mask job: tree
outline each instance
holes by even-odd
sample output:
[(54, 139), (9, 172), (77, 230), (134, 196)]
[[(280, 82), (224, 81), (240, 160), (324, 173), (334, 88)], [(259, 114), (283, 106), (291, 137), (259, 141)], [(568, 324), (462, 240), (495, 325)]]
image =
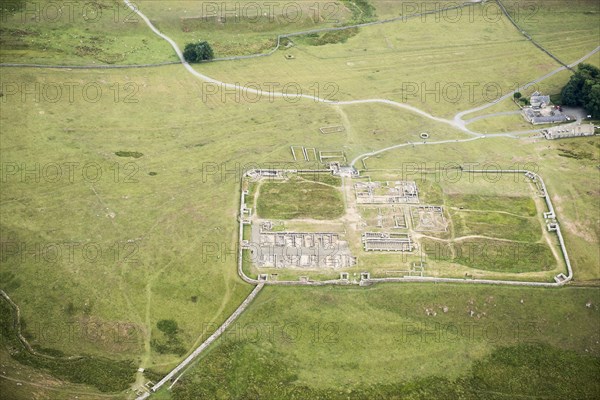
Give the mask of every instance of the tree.
[(183, 54), (185, 60), (190, 63), (195, 63), (212, 60), (214, 56), (213, 51), (209, 43), (205, 41), (203, 41), (196, 43), (189, 43), (185, 46)]
[(600, 69), (592, 65), (586, 64), (580, 64), (576, 73), (571, 78), (567, 84), (563, 89), (561, 93), (561, 100), (564, 105), (582, 107), (595, 118), (600, 118)]
[(522, 96), (523, 95), (519, 92), (515, 92), (514, 95), (513, 95), (516, 100), (520, 99)]
[(586, 110), (593, 118), (600, 119), (600, 82), (599, 82), (592, 86), (591, 86), (590, 90), (586, 97), (585, 102), (586, 102), (585, 107)]

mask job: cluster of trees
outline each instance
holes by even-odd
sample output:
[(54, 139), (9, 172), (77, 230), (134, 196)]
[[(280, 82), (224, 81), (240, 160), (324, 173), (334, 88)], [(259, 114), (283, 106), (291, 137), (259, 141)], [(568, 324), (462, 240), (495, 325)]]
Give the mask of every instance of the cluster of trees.
[(513, 96), (515, 100), (524, 105), (525, 106), (531, 105), (530, 104), (529, 100), (525, 97), (522, 96), (522, 93), (519, 92), (515, 92)]
[(561, 101), (563, 105), (582, 107), (596, 119), (600, 119), (600, 69), (590, 64), (580, 64), (576, 73), (571, 78), (567, 84), (563, 89), (561, 93)]
[(188, 43), (185, 47), (183, 53), (184, 58), (187, 62), (192, 63), (196, 63), (204, 61), (211, 61), (214, 57), (213, 50), (207, 41), (202, 41), (197, 43)]

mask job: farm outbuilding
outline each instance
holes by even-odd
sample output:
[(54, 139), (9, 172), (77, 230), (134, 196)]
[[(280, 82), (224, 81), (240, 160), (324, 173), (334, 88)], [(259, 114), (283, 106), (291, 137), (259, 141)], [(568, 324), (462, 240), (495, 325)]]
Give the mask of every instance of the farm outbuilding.
[(536, 91), (531, 95), (530, 99), (530, 103), (532, 108), (542, 108), (546, 107), (550, 105), (550, 96), (546, 95), (542, 95), (541, 93)]

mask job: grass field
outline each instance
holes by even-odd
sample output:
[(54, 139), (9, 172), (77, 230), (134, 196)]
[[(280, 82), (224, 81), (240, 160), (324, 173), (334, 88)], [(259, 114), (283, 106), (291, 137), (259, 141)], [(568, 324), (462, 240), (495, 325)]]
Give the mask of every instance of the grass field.
[(260, 193), (257, 200), (257, 212), (259, 217), (267, 219), (300, 219), (304, 218), (321, 219), (335, 219), (341, 217), (344, 212), (344, 206), (341, 194), (335, 187), (319, 182), (304, 181), (297, 178), (293, 178), (284, 182), (262, 182), (259, 189)]
[(552, 1), (535, 0), (526, 2), (507, 0), (503, 2), (517, 23), (539, 43), (546, 48), (564, 62), (568, 64), (577, 60), (587, 52), (592, 50), (599, 45), (600, 29), (596, 23), (600, 14), (600, 5), (596, 0)]
[[(598, 299), (598, 289), (577, 289), (543, 290), (516, 288), (463, 287), (448, 285), (383, 285), (368, 289), (326, 288), (266, 288), (249, 312), (240, 319), (236, 328), (199, 361), (198, 367), (188, 371), (173, 392), (173, 399), (190, 399), (199, 393), (209, 399), (242, 397), (362, 399), (375, 393), (383, 398), (451, 398), (460, 391), (464, 398), (480, 398), (490, 393), (503, 398), (525, 393), (560, 398), (586, 397), (585, 393), (596, 393), (598, 389), (594, 376), (598, 370), (598, 333), (596, 328), (597, 308), (586, 308), (585, 302)], [(553, 379), (559, 379), (567, 386), (559, 389)]]
[(527, 122), (521, 114), (511, 115), (496, 116), (476, 121), (468, 125), (468, 128), (476, 132), (479, 132), (485, 134), (499, 133), (530, 130), (542, 128), (546, 126), (533, 126), (531, 123)]
[(0, 30), (0, 60), (4, 63), (35, 63), (53, 65), (133, 64), (144, 63), (153, 63), (178, 60), (167, 43), (154, 36), (149, 35), (146, 26), (141, 19), (134, 16), (124, 3), (101, 0), (92, 3), (72, 2), (65, 4), (48, 0), (37, 1), (33, 3), (19, 0), (3, 3), (1, 15), (2, 23)]
[[(176, 355), (157, 354), (149, 346), (157, 321), (173, 317), (180, 325), (182, 342), (188, 347), (199, 339), (206, 318), (191, 320), (183, 315), (212, 315), (208, 322), (223, 320), (248, 291), (235, 278), (235, 257), (217, 259), (211, 252), (204, 263), (195, 253), (207, 250), (206, 243), (229, 243), (235, 236), (236, 193), (239, 187), (235, 172), (225, 175), (197, 163), (198, 156), (209, 163), (235, 171), (241, 156), (253, 163), (280, 160), (285, 163), (292, 162), (288, 146), (284, 145), (288, 132), (295, 132), (294, 142), (322, 143), (330, 149), (340, 148), (348, 136), (354, 141), (346, 150), (349, 157), (380, 146), (378, 134), (363, 135), (350, 132), (322, 136), (317, 128), (339, 121), (341, 117), (335, 109), (304, 102), (293, 107), (285, 102), (248, 104), (209, 102), (204, 104), (197, 95), (187, 92), (187, 106), (177, 110), (170, 120), (159, 119), (155, 110), (168, 106), (178, 95), (165, 89), (169, 86), (202, 88), (186, 76), (176, 73), (178, 67), (169, 67), (171, 79), (166, 81), (163, 71), (145, 72), (143, 77), (132, 73), (80, 73), (79, 82), (104, 82), (102, 87), (111, 95), (95, 103), (80, 102), (89, 115), (100, 115), (115, 105), (108, 85), (131, 81), (139, 84), (138, 103), (125, 104), (100, 126), (90, 123), (64, 101), (60, 103), (34, 102), (30, 96), (24, 102), (7, 96), (3, 109), (3, 127), (18, 127), (21, 116), (26, 114), (28, 135), (17, 135), (17, 130), (9, 128), (2, 139), (3, 163), (32, 163), (97, 162), (109, 178), (95, 183), (78, 175), (72, 184), (66, 177), (57, 183), (51, 177), (21, 179), (20, 174), (7, 176), (3, 185), (3, 240), (39, 244), (92, 241), (106, 247), (144, 236), (137, 253), (138, 264), (115, 263), (112, 252), (101, 262), (87, 263), (80, 253), (77, 264), (37, 262), (32, 255), (3, 262), (5, 288), (23, 310), (24, 319), (31, 325), (85, 323), (87, 312), (97, 321), (112, 324), (122, 321), (136, 325), (139, 338), (117, 357), (164, 371), (177, 359)], [(590, 177), (582, 173), (573, 178), (568, 171), (590, 168), (597, 162), (597, 140), (546, 142), (526, 142), (516, 149), (514, 139), (486, 139), (488, 142), (409, 148), (370, 158), (367, 162), (370, 168), (395, 167), (393, 153), (402, 152), (402, 162), (442, 161), (470, 162), (494, 160), (507, 164), (536, 160), (559, 210), (578, 281), (597, 278), (595, 255), (588, 250), (598, 237), (592, 208), (577, 206), (594, 194), (584, 182)], [(48, 340), (34, 330), (30, 335), (33, 343), (45, 348), (54, 348), (66, 354), (115, 354), (115, 344), (109, 340)], [(11, 81), (57, 82), (66, 79), (61, 72), (39, 73), (9, 71), (2, 77)], [(114, 154), (120, 151), (140, 152), (142, 157), (125, 159), (138, 167), (134, 182), (122, 181), (132, 173), (122, 162), (118, 181), (114, 180), (114, 163), (124, 159)], [(220, 145), (234, 135), (240, 140), (246, 135), (253, 147), (240, 150)], [(390, 140), (418, 134), (409, 123), (390, 131)], [(352, 106), (349, 123), (371, 113), (375, 106)], [(227, 114), (226, 121), (239, 121), (239, 128), (230, 133), (219, 114), (208, 114), (211, 108)], [(177, 178), (191, 176), (195, 183), (182, 189), (176, 184)], [(277, 118), (269, 117), (262, 110), (277, 107)], [(100, 294), (112, 292), (114, 287), (120, 288), (120, 295), (107, 298)], [(302, 119), (298, 106), (311, 112), (311, 119)], [(22, 223), (36, 209), (37, 215), (24, 229)], [(83, 199), (64, 208), (66, 197)], [(201, 119), (204, 134), (200, 139), (195, 132)], [(45, 274), (44, 284), (35, 284), (40, 271)], [(177, 263), (173, 261), (172, 248), (180, 249)], [(406, 114), (389, 110), (389, 119)], [(274, 136), (260, 135), (266, 129), (279, 133)], [(65, 274), (77, 285), (65, 285)], [(227, 271), (227, 279), (211, 279)], [(563, 198), (570, 193), (573, 198), (574, 204)], [(199, 116), (197, 122), (188, 118), (192, 113)], [(129, 115), (144, 115), (140, 122)], [(177, 217), (181, 209), (188, 209), (184, 216)], [(466, 147), (470, 158), (460, 155)], [(188, 283), (190, 274), (196, 277), (193, 284)], [(194, 108), (205, 109), (205, 113), (194, 112)], [(544, 174), (546, 168), (551, 168), (553, 174)], [(220, 196), (220, 202), (214, 203), (214, 195)], [(31, 290), (42, 296), (30, 297)], [(219, 204), (219, 214), (215, 214), (215, 204)], [(48, 232), (42, 237), (32, 232)], [(74, 221), (66, 226), (59, 221)], [(49, 196), (58, 190), (61, 196)], [(249, 117), (248, 107), (255, 110)], [(410, 115), (407, 121), (418, 120)], [(175, 307), (183, 311), (174, 314)]]
[(537, 217), (543, 210), (537, 210), (533, 197), (537, 194), (524, 177), (519, 175), (506, 174), (500, 175), (482, 174), (470, 176), (466, 179), (461, 179), (461, 184), (455, 184), (451, 182), (443, 183), (446, 198), (444, 202), (450, 209), (453, 226), (453, 236), (458, 237), (473, 235), (479, 235), (522, 242), (538, 242), (541, 238), (543, 229)]
[[(432, 141), (466, 139), (468, 134), (407, 111), (380, 104), (326, 105), (304, 100), (221, 96), (178, 65), (147, 69), (95, 70), (1, 69), (0, 285), (21, 309), (24, 336), (38, 352), (56, 356), (84, 356), (82, 364), (52, 362), (28, 354), (17, 344), (6, 303), (1, 302), (1, 395), (10, 399), (134, 398), (132, 388), (161, 377), (223, 322), (252, 290), (236, 276), (239, 192), (243, 171), (257, 167), (309, 168), (315, 163), (293, 162), (290, 145), (313, 147), (323, 151), (343, 150), (348, 158), (396, 144), (420, 141), (418, 133), (429, 132)], [(575, 287), (553, 290), (457, 285), (383, 285), (367, 288), (265, 288), (232, 330), (188, 371), (173, 393), (162, 392), (156, 398), (301, 398), (385, 398), (396, 392), (408, 398), (454, 397), (513, 397), (517, 394), (567, 398), (597, 395), (599, 289)], [(529, 43), (505, 20), (492, 24), (477, 16), (467, 24), (421, 19), (365, 28), (347, 37), (297, 38), (296, 45), (263, 59), (198, 65), (197, 70), (228, 82), (299, 84), (304, 93), (340, 99), (377, 97), (403, 101), (402, 88), (440, 85), (495, 82), (508, 91), (559, 66)], [(490, 163), (506, 168), (529, 165), (544, 178), (555, 206), (575, 273), (575, 284), (594, 285), (600, 278), (598, 247), (600, 232), (598, 215), (600, 143), (597, 137), (549, 142), (537, 139), (487, 138), (464, 143), (404, 147), (366, 159), (369, 172), (423, 164)], [(80, 14), (71, 20), (51, 21), (52, 2), (42, 0), (43, 18), (35, 20), (18, 8), (2, 14), (0, 61), (57, 64), (133, 64), (176, 60), (173, 50), (140, 22), (124, 23), (123, 4), (101, 1), (102, 14), (94, 24)], [(140, 9), (180, 44), (203, 38), (213, 43), (217, 55), (247, 54), (271, 48), (278, 33), (346, 23), (361, 18), (350, 3), (320, 1), (301, 3), (303, 14), (335, 5), (340, 21), (304, 19), (291, 23), (281, 13), (273, 26), (249, 13), (238, 24), (197, 19), (209, 2), (140, 2)], [(539, 238), (527, 223), (517, 232), (509, 232), (516, 222), (535, 222), (532, 205), (519, 188), (499, 204), (478, 192), (443, 191), (440, 185), (422, 183), (423, 198), (451, 206), (463, 222), (461, 234), (501, 225), (500, 236), (521, 235), (532, 246)], [(538, 25), (525, 25), (528, 32), (566, 58), (577, 58), (593, 48), (594, 29), (582, 30), (595, 18), (583, 5), (562, 24), (550, 11)], [(314, 216), (312, 193), (335, 198), (334, 214), (339, 213), (341, 181), (307, 177), (301, 183), (308, 191), (271, 194), (286, 213), (287, 199), (302, 195), (305, 216)], [(445, 117), (486, 102), (478, 91), (475, 97), (452, 102), (419, 93), (407, 103)], [(518, 279), (551, 279), (556, 272), (537, 262), (481, 270), (487, 277), (514, 276)], [(368, 18), (396, 17), (411, 4), (376, 0)], [(459, 209), (467, 203), (480, 211), (510, 206), (516, 215), (491, 214), (481, 220), (480, 214)], [(474, 270), (440, 259), (438, 274), (463, 275)], [(554, 95), (568, 79), (566, 71), (549, 80), (546, 92)], [(447, 331), (437, 341), (431, 332), (436, 323), (461, 326), (461, 332)], [(256, 338), (256, 332), (275, 328), (275, 339)], [(318, 128), (343, 125), (342, 132), (323, 135)], [(500, 131), (513, 122), (497, 119), (488, 126)], [(515, 109), (507, 101), (482, 112)], [(554, 38), (564, 30), (572, 37), (565, 45)], [(165, 329), (164, 320), (177, 323), (176, 335)], [(498, 183), (490, 196), (508, 192)], [(331, 272), (314, 278), (338, 277)], [(535, 252), (546, 261), (546, 251)]]
[(334, 176), (328, 173), (299, 173), (298, 176), (299, 178), (307, 180), (326, 184), (335, 187), (341, 187), (342, 181), (340, 177)]
[[(223, 256), (236, 240), (237, 191), (244, 165), (293, 165), (289, 147), (290, 134), (297, 143), (319, 145), (321, 149), (335, 150), (352, 141), (345, 149), (349, 158), (380, 146), (381, 137), (356, 133), (350, 128), (346, 133), (322, 135), (317, 128), (346, 122), (336, 107), (325, 107), (306, 100), (294, 105), (282, 100), (247, 103), (208, 98), (202, 101), (202, 84), (191, 79), (179, 65), (150, 70), (76, 71), (2, 70), (2, 84), (16, 84), (17, 93), (5, 93), (1, 104), (3, 133), (0, 141), (3, 165), (2, 198), (2, 286), (21, 308), (31, 344), (58, 350), (67, 355), (104, 355), (164, 371), (180, 357), (176, 354), (158, 354), (151, 345), (152, 338), (161, 337), (155, 325), (162, 319), (175, 319), (180, 329), (179, 339), (189, 349), (203, 333), (202, 324), (223, 321), (251, 289), (240, 284), (235, 271), (235, 255)], [(85, 330), (90, 325), (107, 329), (122, 324), (132, 328), (132, 341), (124, 345), (110, 337), (82, 336), (72, 340), (66, 334), (50, 338), (43, 334), (48, 328)], [(388, 134), (389, 141), (415, 136), (419, 121), (407, 113), (390, 110), (389, 115), (407, 122)], [(71, 81), (76, 89), (72, 101), (65, 90), (57, 102), (49, 101), (45, 87)], [(86, 84), (100, 89), (102, 96), (92, 98), (82, 93)], [(425, 123), (448, 137), (465, 137), (451, 131), (444, 132), (440, 123)], [(369, 115), (371, 107), (353, 106), (352, 116)], [(21, 96), (23, 84), (39, 88), (40, 92)], [(233, 144), (233, 139), (248, 143), (243, 148)], [(56, 260), (52, 254), (59, 248), (62, 256)], [(26, 248), (15, 252), (13, 247), (15, 243)], [(170, 109), (168, 120), (161, 114)], [(183, 104), (175, 110), (171, 104)]]
[[(48, 0), (33, 3), (17, 1), (8, 3), (2, 7), (2, 28), (0, 32), (2, 62), (21, 62), (51, 64), (127, 64), (177, 61), (175, 54), (167, 43), (149, 34), (146, 25), (124, 3), (102, 0), (91, 3), (75, 2), (64, 5)], [(209, 1), (171, 1), (167, 3), (152, 1), (135, 2), (138, 9), (150, 16), (156, 25), (181, 43), (181, 48), (186, 43), (200, 39), (208, 40), (214, 49), (217, 57), (258, 53), (269, 50), (275, 46), (277, 34), (337, 25), (353, 20), (353, 12), (343, 3), (335, 3), (319, 0), (312, 2), (259, 4), (248, 0), (215, 2)]]
[[(498, 273), (514, 273), (517, 277), (522, 273), (554, 270), (557, 261), (547, 245), (535, 243), (515, 243), (482, 238), (456, 241), (449, 243), (441, 243), (428, 239), (424, 239), (421, 244), (429, 265), (433, 264), (435, 270), (435, 263), (442, 263), (446, 262), (465, 266), (477, 270), (478, 276), (488, 276), (480, 273), (482, 270)], [(471, 274), (474, 272), (466, 270), (465, 274)], [(539, 274), (535, 277), (539, 279)]]
[(352, 20), (353, 14), (346, 1), (332, 2), (324, 0), (292, 2), (278, 2), (266, 3), (247, 0), (237, 1), (228, 0), (223, 2), (201, 1), (169, 1), (168, 3), (152, 1), (141, 2), (140, 9), (163, 31), (175, 40), (182, 48), (186, 43), (198, 40), (207, 40), (215, 51), (215, 57), (221, 57), (256, 54), (266, 52), (275, 47), (277, 35), (282, 34), (313, 29), (337, 26)]
[(498, 196), (470, 194), (453, 194), (448, 196), (448, 204), (454, 207), (463, 208), (470, 208), (478, 210), (485, 210), (490, 211), (501, 210), (504, 208), (508, 208), (513, 212), (525, 216), (536, 216), (536, 207), (534, 201), (529, 196), (510, 197), (507, 199), (503, 199)]
[[(95, 103), (84, 101), (80, 93), (72, 105), (67, 98), (55, 103), (5, 95), (2, 104), (2, 152), (3, 174), (9, 166), (39, 169), (38, 173), (25, 178), (18, 171), (2, 180), (2, 242), (27, 246), (24, 251), (11, 254), (3, 245), (2, 286), (22, 309), (32, 344), (59, 350), (68, 355), (81, 354), (104, 355), (162, 369), (167, 368), (180, 356), (153, 352), (150, 345), (157, 321), (169, 318), (178, 321), (182, 343), (189, 349), (202, 333), (202, 323), (223, 321), (251, 289), (240, 284), (235, 271), (235, 255), (222, 259), (220, 253), (235, 242), (237, 199), (232, 194), (239, 190), (239, 174), (223, 177), (214, 165), (240, 172), (236, 163), (242, 154), (257, 154), (246, 159), (255, 163), (271, 159), (288, 161), (287, 131), (317, 138), (318, 127), (338, 118), (334, 111), (306, 103), (306, 110), (280, 102), (277, 120), (263, 112), (273, 104), (206, 104), (192, 91), (175, 91), (168, 88), (198, 87), (180, 67), (169, 67), (170, 71), (64, 72), (3, 71), (3, 82), (38, 84), (70, 81), (98, 83), (105, 94)], [(87, 325), (111, 327), (118, 323), (131, 324), (135, 332), (133, 341), (124, 346), (111, 338), (79, 337), (73, 339), (66, 335), (49, 338), (43, 334), (48, 327), (85, 329)], [(137, 103), (116, 104), (109, 86), (130, 82), (137, 84)], [(247, 134), (249, 146), (241, 150), (223, 143)], [(159, 114), (174, 103), (186, 104), (166, 120)], [(138, 152), (144, 155), (138, 158), (123, 158), (114, 154), (121, 151)], [(58, 246), (62, 252), (62, 259), (53, 259), (48, 246)], [(252, 139), (258, 132), (271, 132), (262, 143)], [(102, 257), (82, 252), (86, 243), (91, 251), (101, 249)], [(72, 259), (68, 257), (68, 243), (78, 243)], [(78, 163), (71, 178), (64, 163)], [(56, 169), (44, 169), (50, 164), (62, 166), (62, 175), (56, 177)], [(305, 112), (311, 115), (310, 121), (295, 117)], [(92, 165), (88, 175), (83, 175), (83, 165)], [(256, 114), (248, 114), (248, 107), (256, 108)], [(280, 122), (279, 117), (294, 124)]]
[(451, 213), (455, 226), (455, 234), (459, 236), (466, 236), (474, 234), (505, 239), (510, 239), (518, 241), (535, 242), (540, 238), (541, 234), (539, 223), (535, 218), (532, 219), (518, 216), (503, 214), (496, 212), (479, 212), (461, 212)]
[[(317, 95), (330, 100), (346, 100), (360, 98), (387, 98), (411, 104), (435, 115), (450, 116), (462, 109), (471, 108), (490, 101), (496, 97), (557, 68), (558, 64), (531, 45), (508, 22), (488, 23), (481, 17), (474, 17), (473, 22), (463, 23), (438, 22), (424, 23), (417, 19), (364, 28), (355, 36), (342, 43), (314, 47), (300, 44), (285, 51), (296, 58), (290, 61), (279, 53), (263, 59), (241, 61), (231, 64), (205, 64), (197, 69), (217, 79), (243, 84), (252, 83), (263, 85), (267, 82), (277, 82), (281, 87), (296, 82), (305, 94)], [(518, 54), (509, 65), (501, 61)], [(443, 37), (453, 37), (452, 46), (446, 43)]]

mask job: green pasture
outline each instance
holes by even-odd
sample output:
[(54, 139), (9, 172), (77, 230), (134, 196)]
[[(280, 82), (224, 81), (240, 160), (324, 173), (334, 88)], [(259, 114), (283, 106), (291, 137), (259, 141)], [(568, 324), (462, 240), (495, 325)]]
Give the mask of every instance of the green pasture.
[[(488, 392), (502, 398), (527, 393), (534, 395), (546, 394), (554, 398), (572, 398), (574, 392), (584, 396), (598, 391), (593, 375), (598, 368), (597, 351), (598, 332), (596, 328), (597, 308), (586, 308), (585, 303), (599, 298), (596, 289), (547, 289), (483, 287), (447, 285), (380, 285), (372, 288), (266, 288), (249, 311), (241, 317), (236, 326), (188, 371), (172, 391), (171, 399), (187, 399), (200, 394), (212, 399), (251, 396), (302, 398), (363, 399), (374, 392), (386, 398), (444, 398), (461, 392), (464, 398), (479, 398)], [(552, 381), (559, 376), (566, 387), (557, 388)]]
[[(343, 151), (348, 162), (363, 154), (399, 144), (407, 145), (356, 162), (363, 175), (414, 173), (414, 169), (466, 164), (508, 169), (527, 168), (539, 174), (547, 185), (574, 269), (574, 285), (594, 285), (600, 277), (598, 198), (600, 143), (597, 137), (551, 141), (529, 137), (487, 137), (467, 142), (431, 143), (472, 137), (449, 125), (388, 104), (325, 104), (295, 96), (298, 92), (331, 100), (392, 99), (450, 120), (459, 111), (474, 108), (558, 68), (559, 64), (528, 42), (504, 17), (493, 23), (482, 16), (485, 5), (469, 5), (474, 18), (417, 18), (335, 34), (294, 37), (270, 57), (196, 65), (197, 70), (213, 78), (239, 85), (237, 93), (196, 79), (180, 65), (144, 69), (82, 70), (0, 68), (0, 286), (21, 309), (23, 335), (39, 355), (31, 354), (16, 340), (13, 315), (6, 302), (0, 303), (1, 394), (10, 399), (133, 399), (132, 388), (165, 375), (234, 311), (252, 289), (237, 276), (238, 213), (242, 174), (252, 168), (323, 169), (317, 161), (293, 161), (290, 145), (315, 148), (319, 151)], [(189, 369), (172, 392), (160, 391), (156, 399), (239, 398), (514, 398), (518, 395), (568, 399), (598, 397), (598, 288), (549, 289), (491, 286), (406, 284), (365, 287), (266, 287), (237, 323)], [(526, 181), (469, 182), (469, 175), (442, 174), (438, 180), (415, 175), (424, 202), (444, 205), (452, 219), (449, 232), (426, 238), (442, 250), (430, 275), (548, 281), (564, 268), (555, 262), (556, 239), (543, 246), (541, 200)], [(54, 18), (54, 1), (3, 3), (0, 24), (0, 62), (88, 65), (138, 64), (177, 61), (173, 49), (119, 2), (75, 3), (75, 13)], [(291, 21), (292, 11), (276, 11), (273, 20), (252, 10), (249, 0), (218, 2), (220, 6), (247, 7), (239, 18), (206, 15), (214, 1), (140, 1), (140, 10), (179, 44), (208, 39), (218, 57), (271, 50), (278, 34), (414, 14), (413, 1), (300, 1), (301, 19)], [(522, 21), (521, 27), (565, 62), (573, 62), (598, 46), (597, 1), (530, 2), (540, 10)], [(339, 179), (303, 174), (296, 188), (273, 182), (260, 187), (258, 215), (314, 218), (340, 216), (345, 188)], [(502, 257), (476, 263), (465, 248), (487, 243), (497, 249), (508, 241), (521, 244), (525, 257)], [(469, 128), (493, 133), (525, 128), (518, 115), (473, 121)], [(354, 280), (368, 263), (374, 275), (405, 266), (378, 254), (369, 254), (349, 273)], [(556, 96), (571, 74), (564, 71), (539, 84), (541, 91)], [(464, 118), (517, 109), (509, 99)], [(245, 87), (288, 91), (286, 98), (256, 97)], [(338, 278), (336, 271), (310, 275), (315, 279)], [(326, 198), (332, 206), (325, 214), (314, 208)], [(322, 134), (319, 127), (343, 126), (338, 133)], [(344, 225), (324, 221), (328, 228), (343, 231)], [(279, 272), (278, 280), (294, 278), (288, 271)], [(406, 265), (420, 260), (417, 254), (402, 261)], [(303, 207), (291, 210), (291, 201), (300, 199)], [(458, 240), (460, 235), (490, 236)], [(418, 135), (431, 134), (426, 145)], [(597, 54), (587, 62), (599, 65)], [(76, 363), (65, 357), (82, 356)]]
[(341, 194), (336, 188), (319, 182), (301, 181), (296, 178), (289, 181), (281, 182), (263, 182), (259, 189), (260, 193), (257, 202), (257, 213), (261, 218), (272, 219), (300, 219), (304, 218), (321, 219), (335, 219), (341, 217), (344, 212), (344, 206)]

